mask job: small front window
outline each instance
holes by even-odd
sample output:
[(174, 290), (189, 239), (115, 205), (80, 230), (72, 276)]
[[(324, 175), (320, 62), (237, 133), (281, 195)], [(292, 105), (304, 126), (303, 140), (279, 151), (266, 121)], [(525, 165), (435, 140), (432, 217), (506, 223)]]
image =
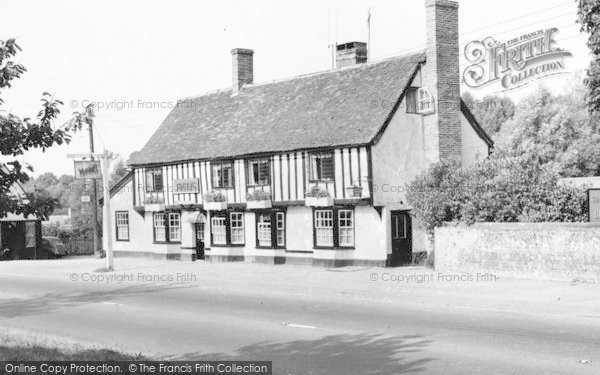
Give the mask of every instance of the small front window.
[(146, 192), (163, 192), (163, 179), (162, 168), (150, 168), (146, 170)]
[(258, 245), (262, 247), (270, 247), (272, 242), (271, 214), (260, 214), (258, 216), (257, 231), (257, 235)]
[(314, 153), (310, 155), (310, 177), (312, 181), (319, 181), (334, 180), (334, 168), (333, 153)]
[(230, 213), (231, 239), (231, 244), (245, 244), (244, 232), (244, 228), (243, 213)]
[(227, 243), (226, 236), (226, 217), (213, 217), (211, 220), (212, 242), (213, 244), (224, 245)]
[(166, 235), (165, 214), (163, 213), (154, 213), (153, 215), (154, 233), (154, 241), (157, 242), (166, 242)]
[(212, 163), (212, 170), (213, 188), (229, 188), (233, 187), (233, 164), (230, 162), (224, 162), (218, 163)]
[(267, 159), (261, 159), (259, 160), (252, 160), (248, 161), (248, 179), (247, 183), (251, 186), (262, 185), (270, 185), (270, 161)]
[(333, 246), (333, 210), (316, 210), (315, 215), (316, 245), (319, 246)]
[(129, 241), (129, 217), (128, 212), (124, 211), (116, 211), (116, 240), (121, 241)]
[(339, 237), (339, 245), (349, 247), (354, 246), (354, 229), (353, 210), (339, 210), (338, 213)]
[(181, 232), (180, 217), (180, 213), (169, 213), (169, 241), (172, 242), (177, 242), (181, 241)]

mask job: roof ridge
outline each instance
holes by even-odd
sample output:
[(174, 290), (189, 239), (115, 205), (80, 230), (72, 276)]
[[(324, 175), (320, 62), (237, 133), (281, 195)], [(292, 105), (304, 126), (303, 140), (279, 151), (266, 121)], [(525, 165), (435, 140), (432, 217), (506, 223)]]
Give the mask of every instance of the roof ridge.
[[(245, 85), (243, 86), (242, 91), (243, 93), (243, 88), (250, 88), (263, 86), (276, 83), (280, 83), (300, 79), (312, 77), (325, 74), (358, 69), (363, 69), (394, 60), (405, 58), (413, 57), (424, 54), (426, 50), (418, 51), (407, 54), (394, 56), (368, 62), (360, 64), (356, 64), (349, 66), (333, 70), (331, 69), (308, 73), (304, 73), (289, 77), (275, 79), (268, 81)], [(232, 91), (232, 88), (222, 88), (202, 93), (202, 94), (190, 96), (178, 99), (178, 102), (195, 99), (210, 95)]]

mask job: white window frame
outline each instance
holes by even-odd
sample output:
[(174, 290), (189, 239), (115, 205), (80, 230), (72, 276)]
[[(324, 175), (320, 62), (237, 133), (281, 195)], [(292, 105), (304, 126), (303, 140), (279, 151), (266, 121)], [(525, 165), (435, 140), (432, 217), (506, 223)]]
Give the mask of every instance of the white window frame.
[[(321, 153), (310, 153), (310, 174), (309, 176), (311, 181), (332, 181), (335, 177), (335, 163), (334, 156), (333, 152), (325, 152)], [(323, 159), (331, 159), (331, 176), (327, 178), (323, 177)]]
[[(220, 189), (226, 189), (234, 187), (234, 163), (231, 161), (224, 161), (222, 162), (217, 162), (211, 163), (212, 173), (212, 184), (213, 188)], [(224, 182), (224, 176), (223, 172), (228, 169), (228, 180), (226, 185)]]
[(315, 210), (314, 217), (314, 222), (316, 241), (316, 247), (334, 247), (334, 212), (330, 209), (326, 210)]
[[(247, 182), (249, 186), (266, 186), (270, 185), (271, 181), (271, 163), (270, 159), (253, 159), (247, 161), (248, 165), (248, 180)], [(254, 177), (255, 169), (258, 175), (258, 182)], [(261, 164), (267, 164), (261, 168)]]
[[(154, 240), (154, 242), (167, 242), (167, 236), (166, 229), (167, 231), (166, 220), (166, 214), (163, 212), (154, 212), (153, 215)], [(159, 237), (159, 233), (161, 234)]]
[(256, 215), (258, 216), (257, 228), (257, 241), (259, 247), (272, 247), (272, 230), (271, 215), (266, 213)]
[(227, 238), (226, 217), (222, 216), (216, 216), (211, 218), (211, 232), (212, 244), (221, 245), (227, 245)]
[(129, 241), (130, 237), (129, 236), (129, 211), (116, 211), (115, 214), (116, 228), (116, 232), (115, 237), (117, 241)]
[(169, 236), (169, 242), (181, 242), (181, 216), (179, 212), (170, 212), (168, 214)]
[(242, 212), (231, 212), (229, 219), (231, 245), (241, 245), (245, 244), (244, 215)]
[(354, 247), (354, 211), (350, 209), (339, 209), (338, 212), (338, 243), (340, 247)]

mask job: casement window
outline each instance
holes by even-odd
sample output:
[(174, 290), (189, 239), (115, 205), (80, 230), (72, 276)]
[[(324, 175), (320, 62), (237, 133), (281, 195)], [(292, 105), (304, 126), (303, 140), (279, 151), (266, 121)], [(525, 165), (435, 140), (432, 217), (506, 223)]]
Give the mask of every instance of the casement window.
[(170, 212), (166, 213), (160, 212), (153, 213), (154, 242), (168, 242), (179, 243), (181, 240), (181, 216), (179, 212)]
[(310, 153), (310, 181), (325, 181), (334, 179), (334, 164), (333, 153)]
[(354, 247), (354, 237), (355, 229), (354, 210), (346, 208), (334, 208), (332, 209), (316, 209), (314, 212), (314, 243), (315, 247), (339, 248), (338, 247), (350, 248)]
[(257, 211), (256, 214), (257, 225), (256, 223), (257, 243), (257, 247), (276, 247), (281, 248), (285, 247), (285, 212), (281, 211), (268, 210), (264, 211)]
[(217, 162), (212, 164), (212, 180), (213, 188), (233, 188), (233, 162)]
[(129, 241), (129, 213), (126, 211), (115, 211), (116, 231), (116, 241)]
[(181, 226), (180, 213), (177, 212), (175, 213), (172, 212), (168, 214), (169, 220), (169, 241), (172, 242), (180, 242), (181, 240)]
[(165, 214), (163, 213), (154, 212), (153, 215), (154, 237), (154, 242), (166, 242), (166, 235)]
[(213, 212), (211, 219), (211, 241), (212, 245), (223, 246), (239, 246), (245, 244), (245, 237), (244, 212)]
[(430, 92), (425, 88), (409, 87), (406, 94), (406, 103), (407, 113), (412, 113), (427, 114), (435, 112), (434, 100)]
[(237, 212), (230, 213), (231, 239), (231, 244), (241, 245), (245, 243), (244, 225), (244, 217), (243, 213)]
[(316, 237), (316, 246), (325, 246), (332, 247), (334, 244), (333, 237), (334, 239), (334, 229), (333, 210), (315, 210), (314, 214)]
[(339, 246), (348, 247), (354, 246), (354, 224), (353, 211), (351, 210), (344, 209), (338, 211), (339, 242)]
[(251, 186), (264, 185), (270, 185), (271, 165), (270, 160), (266, 159), (260, 159), (258, 160), (249, 160), (247, 163), (247, 185)]
[(146, 170), (146, 192), (163, 192), (163, 179), (162, 168), (150, 168)]
[(257, 246), (262, 247), (272, 247), (272, 228), (271, 223), (272, 215), (269, 213), (264, 213), (258, 214), (257, 212)]
[(226, 217), (212, 217), (211, 224), (212, 244), (222, 245), (226, 245), (227, 243)]

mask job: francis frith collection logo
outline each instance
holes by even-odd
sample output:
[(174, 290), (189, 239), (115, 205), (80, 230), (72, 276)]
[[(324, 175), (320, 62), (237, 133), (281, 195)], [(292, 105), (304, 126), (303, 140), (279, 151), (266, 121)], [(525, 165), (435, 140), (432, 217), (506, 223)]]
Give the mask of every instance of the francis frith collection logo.
[(553, 75), (567, 73), (564, 59), (572, 56), (571, 52), (559, 48), (554, 38), (558, 31), (557, 27), (544, 30), (538, 30), (501, 43), (492, 37), (487, 37), (480, 41), (476, 40), (469, 43), (464, 50), (464, 56), (470, 64), (463, 72), (463, 79), (466, 85), (473, 89), (498, 83), (501, 87), (500, 92), (519, 88), (535, 80)]

